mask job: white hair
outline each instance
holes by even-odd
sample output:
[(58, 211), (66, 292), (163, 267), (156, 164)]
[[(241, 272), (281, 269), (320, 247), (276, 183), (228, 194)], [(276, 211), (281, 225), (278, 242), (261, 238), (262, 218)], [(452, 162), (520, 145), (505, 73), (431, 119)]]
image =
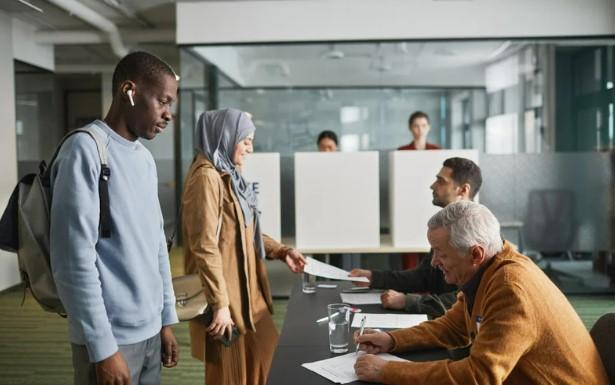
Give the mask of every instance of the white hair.
[(456, 249), (461, 254), (467, 253), (472, 246), (479, 245), (484, 246), (487, 257), (492, 257), (502, 250), (503, 244), (500, 232), (500, 225), (498, 221), (491, 211), (483, 205), (470, 201), (459, 201), (448, 205), (430, 218), (428, 225), (428, 229), (445, 228), (449, 233), (449, 244)]

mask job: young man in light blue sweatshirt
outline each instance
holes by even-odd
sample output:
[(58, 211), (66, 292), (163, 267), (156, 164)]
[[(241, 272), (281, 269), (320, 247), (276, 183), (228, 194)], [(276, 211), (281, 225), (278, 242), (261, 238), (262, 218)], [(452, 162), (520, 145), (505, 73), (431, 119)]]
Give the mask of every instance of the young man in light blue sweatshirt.
[(159, 58), (144, 52), (136, 52), (128, 55), (119, 62), (113, 75), (113, 101), (107, 116), (90, 124), (106, 146), (111, 174), (108, 180), (110, 218), (110, 237), (100, 235), (100, 209), (99, 182), (101, 166), (95, 142), (86, 133), (77, 133), (66, 140), (52, 166), (51, 175), (52, 194), (50, 236), (51, 266), (60, 297), (68, 314), (69, 338), (72, 347), (75, 384), (118, 384), (147, 385), (160, 383), (160, 366), (174, 367), (179, 357), (178, 346), (170, 325), (178, 322), (160, 206), (157, 191), (157, 170), (151, 153), (139, 142), (140, 138), (150, 140), (163, 131), (172, 117), (171, 106), (177, 95), (177, 79), (173, 70)]

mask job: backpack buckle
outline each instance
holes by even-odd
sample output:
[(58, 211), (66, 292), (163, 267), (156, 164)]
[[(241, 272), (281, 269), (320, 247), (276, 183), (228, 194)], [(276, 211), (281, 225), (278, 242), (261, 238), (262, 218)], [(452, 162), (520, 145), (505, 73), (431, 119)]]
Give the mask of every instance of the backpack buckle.
[(110, 168), (108, 166), (104, 165), (102, 165), (101, 174), (101, 178), (106, 181), (108, 180), (111, 174)]

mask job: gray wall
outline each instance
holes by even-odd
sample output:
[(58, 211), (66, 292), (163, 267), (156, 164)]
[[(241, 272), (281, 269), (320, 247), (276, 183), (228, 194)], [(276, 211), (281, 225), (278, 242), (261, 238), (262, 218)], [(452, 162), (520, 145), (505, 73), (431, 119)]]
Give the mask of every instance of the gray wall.
[[(2, 213), (17, 180), (17, 164), (15, 130), (15, 84), (11, 25), (11, 20), (5, 13), (0, 11), (0, 56), (0, 89), (3, 95), (0, 105), (0, 165), (2, 169), (0, 173), (0, 209)], [(17, 260), (14, 254), (0, 251), (0, 291), (20, 282), (17, 266)]]

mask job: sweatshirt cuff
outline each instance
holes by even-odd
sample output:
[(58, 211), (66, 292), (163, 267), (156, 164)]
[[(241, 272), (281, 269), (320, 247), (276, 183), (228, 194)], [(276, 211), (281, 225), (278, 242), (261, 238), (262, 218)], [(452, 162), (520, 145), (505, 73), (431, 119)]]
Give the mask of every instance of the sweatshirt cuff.
[(412, 294), (406, 294), (405, 299), (405, 310), (406, 312), (415, 313), (420, 313), (421, 297), (420, 295)]
[(165, 305), (163, 308), (162, 315), (161, 313), (162, 325), (163, 327), (178, 323), (179, 321), (176, 311), (175, 307), (175, 303), (171, 305)]
[(110, 357), (118, 351), (118, 345), (110, 329), (105, 335), (99, 336), (94, 340), (86, 343), (86, 345), (90, 362), (93, 363), (99, 362), (105, 359)]

